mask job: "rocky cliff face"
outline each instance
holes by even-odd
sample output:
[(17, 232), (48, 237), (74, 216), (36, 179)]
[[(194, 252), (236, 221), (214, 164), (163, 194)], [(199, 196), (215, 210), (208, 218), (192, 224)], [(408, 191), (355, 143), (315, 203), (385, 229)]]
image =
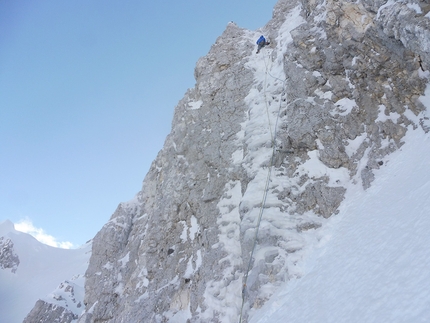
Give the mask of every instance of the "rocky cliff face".
[[(86, 282), (85, 311), (78, 322), (238, 322), (242, 307), (244, 322), (272, 295), (281, 282), (301, 277), (300, 265), (317, 242), (324, 238), (324, 227), (341, 204), (349, 184), (361, 185), (366, 190), (374, 179), (374, 170), (384, 165), (390, 153), (403, 146), (402, 138), (407, 131), (429, 131), (428, 111), (419, 99), (425, 92), (430, 62), (430, 26), (428, 1), (280, 0), (274, 9), (273, 18), (260, 32), (248, 31), (230, 23), (206, 56), (198, 61), (195, 70), (196, 86), (187, 92), (176, 108), (171, 132), (145, 179), (142, 189), (132, 201), (120, 204), (110, 220), (95, 237)], [(272, 42), (257, 55), (255, 42), (262, 33)]]

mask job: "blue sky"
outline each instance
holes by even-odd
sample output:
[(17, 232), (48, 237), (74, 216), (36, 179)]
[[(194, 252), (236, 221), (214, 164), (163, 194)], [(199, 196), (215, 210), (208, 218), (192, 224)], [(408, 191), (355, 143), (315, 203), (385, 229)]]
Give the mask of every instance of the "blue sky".
[(271, 17), (273, 7), (277, 1), (237, 0), (205, 1), (199, 0), (175, 1), (49, 0), (37, 0), (0, 1), (0, 221), (7, 219), (33, 229), (57, 242), (69, 242), (75, 246), (80, 245), (91, 239), (109, 218), (120, 202), (129, 200), (140, 190), (143, 179), (170, 131), (174, 108), (187, 89), (194, 86), (194, 67), (199, 57), (204, 56), (229, 22), (234, 21), (241, 27), (255, 30), (263, 26)]

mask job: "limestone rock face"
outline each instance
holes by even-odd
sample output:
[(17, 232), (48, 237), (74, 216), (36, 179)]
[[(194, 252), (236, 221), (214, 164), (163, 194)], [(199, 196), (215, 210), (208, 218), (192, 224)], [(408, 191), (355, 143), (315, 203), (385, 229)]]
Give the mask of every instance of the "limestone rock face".
[[(386, 164), (391, 153), (403, 145), (402, 139), (407, 131), (429, 131), (428, 111), (420, 100), (426, 89), (430, 56), (428, 7), (422, 1), (280, 0), (274, 8), (272, 20), (258, 32), (243, 30), (231, 22), (206, 55), (198, 61), (194, 73), (197, 85), (188, 91), (176, 107), (171, 131), (145, 179), (141, 190), (132, 201), (120, 204), (110, 220), (94, 238), (92, 255), (86, 275), (85, 310), (77, 322), (238, 322), (241, 311), (244, 323), (261, 307), (282, 282), (301, 277), (300, 265), (308, 253), (324, 236), (324, 227), (341, 205), (348, 186), (355, 185), (368, 188), (375, 177), (374, 170)], [(271, 42), (257, 55), (255, 42), (263, 33)]]
[(71, 311), (63, 307), (56, 305), (48, 303), (42, 300), (38, 300), (35, 305), (31, 311), (26, 317), (23, 322), (24, 323), (47, 322), (54, 323), (70, 323), (77, 320), (78, 316)]
[(4, 238), (5, 237), (0, 237), (0, 269), (2, 269), (7, 270), (5, 269), (11, 270), (12, 273), (16, 273), (17, 270), (20, 262), (18, 255), (15, 253), (14, 249), (14, 245), (12, 241), (12, 240)]
[(424, 16), (424, 12), (428, 13), (430, 9), (430, 3), (427, 1), (417, 1), (419, 0), (402, 3), (397, 3), (384, 7), (380, 10), (378, 20), (379, 24), (382, 28), (383, 32), (391, 38), (401, 41), (404, 46), (418, 56), (419, 63), (423, 69), (427, 70), (430, 68), (429, 64), (430, 58), (430, 20), (428, 16)]

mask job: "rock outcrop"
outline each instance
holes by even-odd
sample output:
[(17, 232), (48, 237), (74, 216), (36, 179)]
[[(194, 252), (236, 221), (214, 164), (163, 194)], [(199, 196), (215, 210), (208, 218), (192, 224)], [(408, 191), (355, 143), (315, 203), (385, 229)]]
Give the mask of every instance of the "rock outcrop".
[(59, 323), (70, 323), (77, 320), (78, 315), (67, 309), (61, 306), (49, 303), (42, 300), (38, 300), (35, 305), (31, 311), (26, 317), (23, 322), (24, 323), (46, 322)]
[[(349, 185), (360, 185), (366, 190), (372, 183), (376, 170), (389, 160), (389, 154), (403, 146), (402, 138), (407, 131), (429, 131), (428, 111), (420, 100), (426, 89), (430, 59), (430, 26), (428, 1), (280, 0), (274, 8), (272, 20), (258, 32), (248, 31), (230, 23), (206, 56), (198, 61), (195, 70), (196, 86), (188, 91), (175, 109), (171, 132), (143, 182), (142, 190), (132, 201), (120, 204), (110, 220), (94, 238), (92, 255), (86, 275), (85, 310), (77, 322), (238, 322), (241, 311), (245, 322), (271, 296), (281, 282), (301, 277), (300, 266), (307, 254), (324, 236), (324, 225), (335, 215)], [(269, 37), (272, 43), (256, 55), (255, 41), (262, 33)]]
[(0, 269), (4, 269), (3, 270), (7, 269), (11, 270), (12, 273), (16, 273), (17, 270), (20, 262), (19, 257), (14, 250), (14, 245), (11, 239), (7, 239), (4, 237), (0, 237)]
[(83, 307), (82, 300), (83, 293), (81, 292), (82, 286), (76, 284), (74, 281), (83, 278), (78, 275), (73, 277), (71, 281), (65, 281), (60, 284), (57, 289), (48, 296), (46, 300), (38, 300), (33, 308), (23, 321), (23, 323), (42, 322), (48, 322), (65, 323), (76, 322)]

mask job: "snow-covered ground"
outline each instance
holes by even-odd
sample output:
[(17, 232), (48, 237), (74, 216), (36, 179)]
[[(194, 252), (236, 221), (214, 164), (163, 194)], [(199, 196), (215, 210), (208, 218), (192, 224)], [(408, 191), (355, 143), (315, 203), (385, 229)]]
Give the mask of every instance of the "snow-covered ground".
[(363, 191), (360, 185), (351, 184), (339, 214), (331, 218), (324, 229), (329, 239), (321, 242), (304, 266), (304, 274), (301, 278), (287, 282), (253, 318), (252, 323), (269, 323), (356, 322), (391, 322), (430, 322), (430, 133), (426, 134), (419, 128), (413, 131), (411, 126), (404, 139), (405, 143), (401, 149), (388, 156), (383, 166), (374, 173), (376, 178), (369, 190)]
[[(29, 234), (16, 231), (10, 221), (0, 222), (0, 237), (3, 237), (3, 241), (10, 239), (14, 245), (14, 252), (19, 258), (20, 262), (14, 274), (11, 269), (0, 269), (0, 323), (21, 323), (39, 298), (47, 301), (64, 306), (76, 313), (80, 313), (83, 308), (83, 292), (84, 280), (83, 275), (87, 267), (91, 251), (91, 243), (87, 244), (78, 249), (61, 249), (42, 244)], [(77, 308), (80, 300), (82, 308)]]

